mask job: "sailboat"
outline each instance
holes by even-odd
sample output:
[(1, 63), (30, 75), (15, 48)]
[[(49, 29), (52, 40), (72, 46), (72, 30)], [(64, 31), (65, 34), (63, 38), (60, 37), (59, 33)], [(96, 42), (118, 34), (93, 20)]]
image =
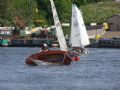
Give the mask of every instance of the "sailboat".
[(26, 64), (33, 65), (46, 65), (51, 64), (49, 65), (54, 64), (65, 65), (69, 65), (71, 63), (72, 59), (68, 53), (68, 49), (64, 35), (62, 29), (57, 13), (53, 0), (50, 0), (52, 10), (53, 14), (54, 23), (56, 28), (57, 37), (59, 42), (60, 48), (60, 50), (56, 50), (42, 51), (43, 52), (33, 54), (29, 56), (26, 60)]
[(81, 50), (83, 50), (83, 53), (87, 53), (88, 51), (89, 50), (85, 49), (85, 45), (86, 46), (90, 44), (89, 39), (86, 28), (84, 22), (81, 11), (80, 11), (76, 5), (74, 4), (72, 4), (72, 11), (71, 26), (71, 30), (70, 41), (70, 45), (73, 50), (76, 50), (76, 52), (81, 53), (80, 49)]

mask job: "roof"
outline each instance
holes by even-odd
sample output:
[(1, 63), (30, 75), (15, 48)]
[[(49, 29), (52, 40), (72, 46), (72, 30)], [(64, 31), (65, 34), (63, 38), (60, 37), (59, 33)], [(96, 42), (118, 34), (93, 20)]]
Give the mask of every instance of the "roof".
[(115, 16), (119, 16), (120, 18), (120, 14), (115, 14), (115, 15), (108, 17), (110, 18)]

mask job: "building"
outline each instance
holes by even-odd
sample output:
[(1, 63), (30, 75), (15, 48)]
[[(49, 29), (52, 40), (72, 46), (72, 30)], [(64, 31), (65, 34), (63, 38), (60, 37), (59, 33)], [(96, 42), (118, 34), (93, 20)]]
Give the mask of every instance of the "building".
[(120, 14), (116, 14), (118, 15), (114, 15), (110, 17), (109, 17), (107, 21), (110, 27), (109, 28), (110, 31), (120, 31)]
[(120, 38), (120, 14), (116, 14), (118, 15), (114, 15), (108, 18), (107, 21), (108, 25), (108, 29), (106, 29), (106, 33), (100, 38), (114, 38), (112, 37)]
[(120, 0), (116, 0), (116, 2), (120, 2)]
[(0, 27), (0, 36), (11, 36), (12, 34), (12, 30), (15, 28), (13, 27)]

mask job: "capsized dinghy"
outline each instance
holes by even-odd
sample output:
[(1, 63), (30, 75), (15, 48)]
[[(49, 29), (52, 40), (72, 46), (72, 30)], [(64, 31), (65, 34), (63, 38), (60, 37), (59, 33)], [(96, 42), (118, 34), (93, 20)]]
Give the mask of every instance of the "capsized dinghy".
[(50, 64), (57, 65), (67, 65), (71, 64), (72, 59), (71, 58), (68, 53), (69, 52), (57, 50), (51, 50), (49, 51), (41, 51), (43, 52), (33, 54), (29, 56), (26, 60), (26, 64), (31, 65), (52, 65)]

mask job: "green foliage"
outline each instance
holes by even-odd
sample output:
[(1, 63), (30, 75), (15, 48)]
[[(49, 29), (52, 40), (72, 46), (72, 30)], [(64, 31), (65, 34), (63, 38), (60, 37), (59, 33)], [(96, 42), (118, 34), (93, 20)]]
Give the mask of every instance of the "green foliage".
[[(52, 14), (51, 5), (49, 0), (0, 0), (0, 25), (14, 25), (13, 17), (18, 16), (20, 17), (28, 23), (28, 25), (33, 25), (33, 22), (36, 20), (42, 20), (46, 22), (40, 23), (40, 25), (52, 25), (53, 23), (53, 18)], [(96, 22), (99, 23), (106, 21), (107, 18), (115, 14), (119, 14), (120, 12), (119, 7), (120, 9), (120, 3), (113, 2), (109, 2), (113, 0), (54, 0), (55, 5), (61, 22), (70, 23), (71, 21), (71, 7), (72, 3), (75, 3), (79, 8), (80, 6), (81, 11), (82, 11), (85, 22), (86, 23)]]
[(70, 22), (71, 16), (71, 9), (72, 11), (71, 6), (71, 2), (66, 1), (64, 0), (61, 0), (57, 1), (56, 5), (55, 3), (57, 11), (61, 22)]
[(102, 2), (100, 3), (96, 3), (88, 4), (84, 6), (82, 6), (80, 7), (83, 13), (83, 16), (86, 23), (96, 22), (97, 23), (101, 23), (107, 20), (107, 18), (108, 18), (113, 15), (118, 14), (120, 13), (119, 7), (120, 5), (120, 3), (111, 2), (113, 3), (109, 2)]
[(42, 19), (44, 19), (46, 22), (47, 20), (46, 24), (49, 23), (50, 25), (52, 16), (51, 10), (50, 1), (48, 0), (36, 0), (37, 4), (37, 8), (39, 9), (39, 14), (43, 15), (42, 16), (41, 20)]

